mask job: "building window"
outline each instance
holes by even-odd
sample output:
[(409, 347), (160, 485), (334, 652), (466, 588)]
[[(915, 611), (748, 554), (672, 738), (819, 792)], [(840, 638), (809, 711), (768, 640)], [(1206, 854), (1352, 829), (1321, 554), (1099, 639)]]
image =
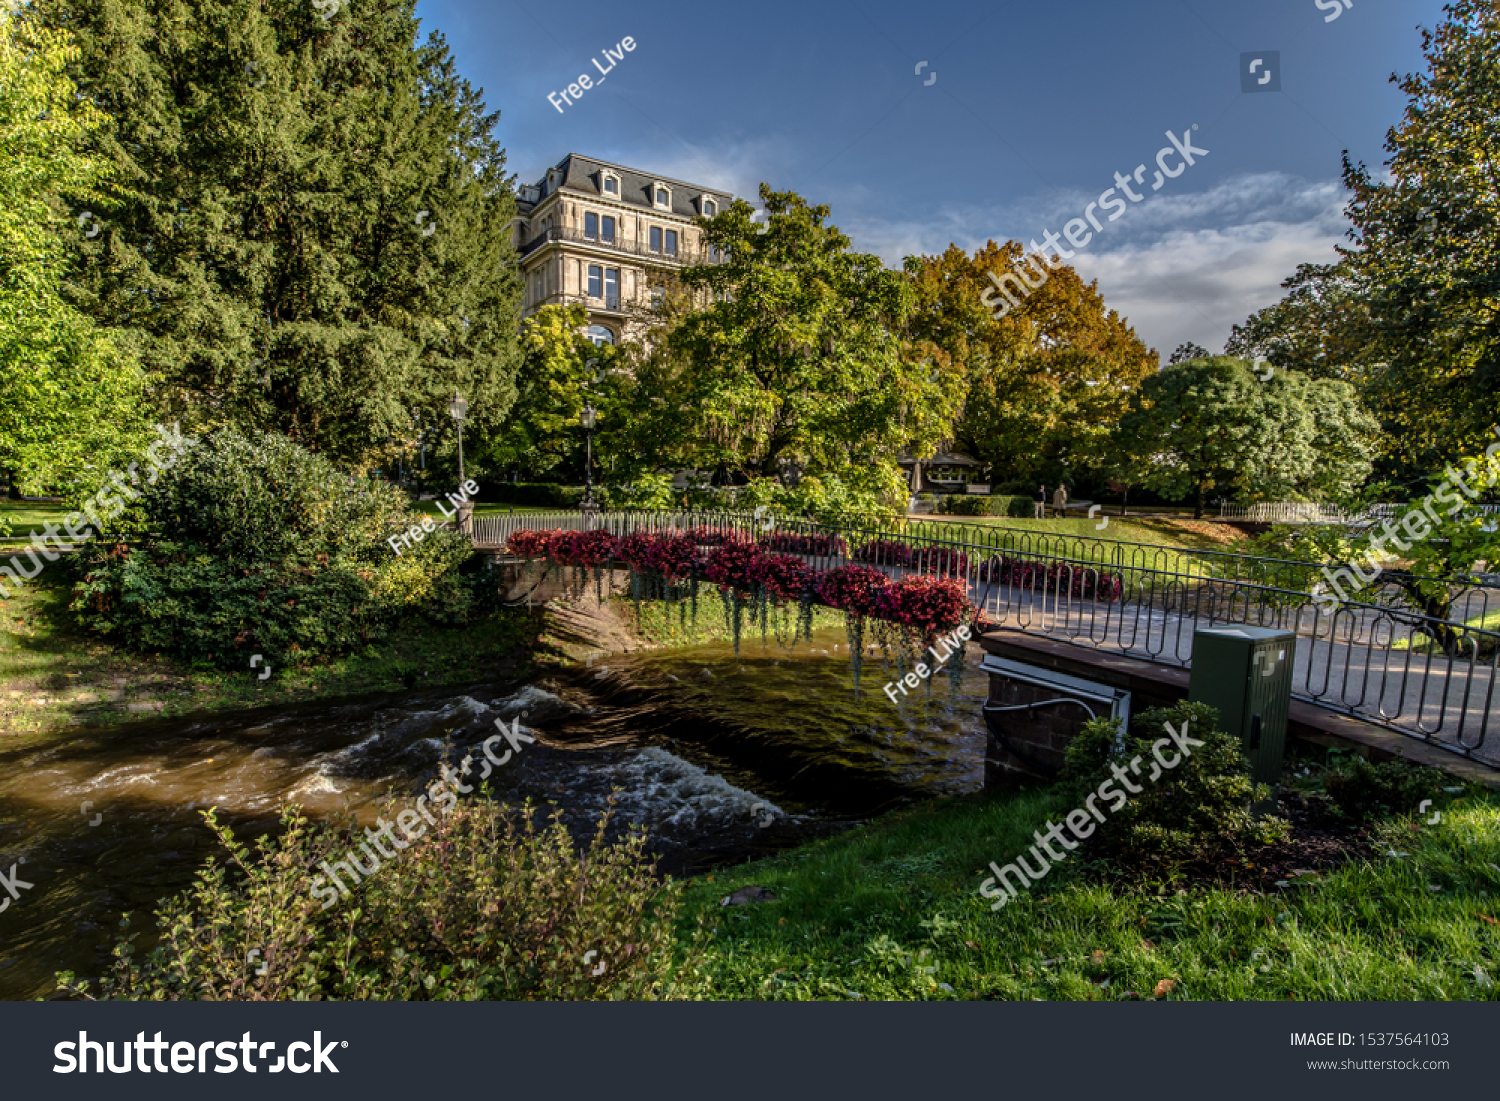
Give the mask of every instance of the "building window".
[(707, 217), (712, 217), (716, 215), (717, 210), (716, 203), (712, 200), (704, 200), (704, 215)]
[(677, 231), (667, 230), (665, 235), (666, 239), (665, 254), (671, 256), (676, 256), (678, 253), (678, 235)]
[(602, 240), (606, 243), (613, 244), (615, 240), (616, 218), (609, 216), (604, 216), (602, 220)]
[(650, 232), (650, 251), (654, 253), (661, 253), (662, 245), (662, 231), (660, 227), (651, 227)]
[(665, 285), (655, 285), (650, 288), (650, 295), (651, 305), (654, 307), (660, 306), (664, 300), (665, 294)]
[(613, 345), (615, 341), (614, 334), (607, 328), (601, 325), (590, 325), (587, 330), (586, 337), (597, 346), (604, 345)]
[(604, 296), (607, 305), (618, 306), (618, 289), (619, 273), (618, 269), (610, 268), (604, 271)]
[(606, 174), (603, 178), (603, 190), (606, 195), (614, 196), (618, 196), (618, 181), (616, 177)]
[(598, 216), (593, 213), (585, 213), (584, 235), (586, 240), (594, 241), (598, 239)]
[(588, 297), (597, 298), (601, 296), (602, 270), (601, 266), (592, 265), (588, 266)]
[(670, 194), (665, 188), (656, 187), (654, 199), (656, 207), (666, 209), (670, 209)]

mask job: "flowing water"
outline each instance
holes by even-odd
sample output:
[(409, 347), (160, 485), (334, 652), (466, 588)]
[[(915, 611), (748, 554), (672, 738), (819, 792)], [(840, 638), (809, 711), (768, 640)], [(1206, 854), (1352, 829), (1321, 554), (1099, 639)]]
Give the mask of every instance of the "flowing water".
[(134, 930), (162, 898), (185, 887), (210, 853), (222, 852), (200, 815), (214, 806), (242, 840), (274, 827), (283, 804), (296, 801), (315, 817), (351, 810), (362, 824), (372, 824), (386, 795), (411, 796), (495, 732), (494, 720), (515, 721), (535, 739), (488, 778), (498, 799), (553, 805), (577, 838), (588, 835), (613, 793), (619, 823), (645, 826), (664, 871), (682, 875), (760, 855), (844, 829), (904, 800), (976, 790), (982, 783), (985, 739), (978, 708), (987, 688), (973, 644), (956, 695), (943, 670), (896, 707), (880, 688), (896, 675), (875, 658), (865, 660), (862, 694), (854, 693), (847, 643), (841, 630), (822, 630), (791, 652), (747, 637), (737, 658), (727, 643), (611, 657), (519, 688), (481, 685), (92, 729), (7, 741), (0, 753), (0, 876), (17, 880), (18, 898), (0, 889), (0, 999), (32, 998), (52, 993), (57, 969), (92, 978), (104, 969), (124, 911), (135, 912)]

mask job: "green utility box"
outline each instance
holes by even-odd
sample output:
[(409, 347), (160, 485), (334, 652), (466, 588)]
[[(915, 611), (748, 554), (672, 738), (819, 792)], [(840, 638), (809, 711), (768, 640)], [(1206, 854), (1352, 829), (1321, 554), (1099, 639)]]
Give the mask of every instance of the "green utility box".
[(1254, 782), (1269, 785), (1272, 799), (1254, 807), (1258, 814), (1273, 810), (1282, 768), (1289, 713), (1296, 642), (1294, 631), (1247, 626), (1202, 628), (1195, 631), (1188, 700), (1211, 705), (1218, 710), (1222, 729), (1239, 737), (1250, 760)]

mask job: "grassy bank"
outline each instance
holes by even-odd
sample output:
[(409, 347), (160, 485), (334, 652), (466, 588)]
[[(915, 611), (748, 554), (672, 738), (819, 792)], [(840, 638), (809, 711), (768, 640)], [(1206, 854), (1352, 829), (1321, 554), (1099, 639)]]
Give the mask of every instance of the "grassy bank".
[(535, 621), (522, 610), (506, 610), (458, 628), (437, 627), (419, 620), (397, 628), (385, 640), (340, 659), (306, 669), (273, 668), (271, 678), (259, 680), (264, 665), (235, 672), (197, 670), (162, 656), (131, 651), (77, 630), (66, 608), (71, 595), (65, 568), (54, 566), (0, 605), (0, 735), (47, 732), (79, 725), (125, 721), (140, 716), (247, 708), (380, 691), (521, 678), (530, 672), (536, 632)]
[[(1330, 1000), (1495, 999), (1500, 992), (1500, 803), (1491, 795), (1465, 795), (1445, 811), (1440, 825), (1402, 819), (1383, 825), (1374, 857), (1323, 874), (1299, 876), (1265, 894), (1167, 881), (1122, 884), (1099, 867), (1064, 863), (996, 913), (977, 892), (989, 862), (1005, 863), (1032, 844), (1032, 832), (1070, 810), (1047, 791), (944, 801), (893, 814), (852, 832), (698, 881), (689, 888), (689, 920), (704, 912), (716, 933), (706, 971), (715, 998), (759, 1000), (859, 999), (1291, 999)], [(719, 898), (748, 884), (771, 888), (780, 901), (721, 908)]]

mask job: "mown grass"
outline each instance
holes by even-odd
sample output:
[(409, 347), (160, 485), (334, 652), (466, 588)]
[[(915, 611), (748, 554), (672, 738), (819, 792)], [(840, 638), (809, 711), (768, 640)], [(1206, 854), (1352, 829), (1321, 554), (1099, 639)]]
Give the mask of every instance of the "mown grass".
[[(1166, 881), (1132, 886), (1110, 885), (1096, 869), (1065, 863), (996, 913), (977, 891), (991, 861), (1004, 864), (1033, 844), (1032, 833), (1069, 809), (1047, 790), (981, 799), (946, 800), (895, 813), (858, 830), (692, 883), (684, 929), (704, 912), (716, 934), (704, 972), (713, 998), (738, 1000), (889, 999), (1109, 1000), (1156, 997), (1197, 1000), (1284, 999), (1329, 1000), (1496, 999), (1500, 967), (1500, 802), (1491, 794), (1466, 794), (1449, 807), (1436, 827), (1405, 819), (1385, 825), (1380, 851), (1402, 853), (1299, 879), (1269, 895)], [(749, 883), (773, 889), (780, 901), (720, 908), (718, 899)]]
[(439, 627), (418, 618), (396, 628), (385, 640), (325, 664), (301, 669), (273, 667), (269, 680), (258, 679), (264, 664), (241, 671), (201, 670), (159, 655), (128, 651), (77, 629), (66, 607), (71, 595), (66, 567), (59, 562), (0, 604), (0, 734), (51, 732), (84, 723), (101, 724), (141, 717), (256, 707), (372, 692), (525, 678), (532, 670), (537, 623), (522, 610), (504, 609), (460, 627)]

